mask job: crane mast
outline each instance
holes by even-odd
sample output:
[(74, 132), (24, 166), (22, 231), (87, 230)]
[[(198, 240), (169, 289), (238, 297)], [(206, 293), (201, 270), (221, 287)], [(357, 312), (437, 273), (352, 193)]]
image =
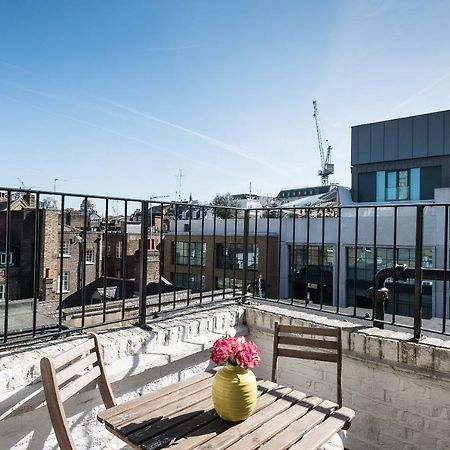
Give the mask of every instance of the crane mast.
[(321, 170), (318, 171), (318, 174), (321, 178), (321, 184), (324, 186), (329, 184), (329, 175), (332, 175), (334, 172), (334, 164), (331, 163), (331, 152), (332, 148), (327, 139), (326, 142), (327, 146), (325, 154), (321, 133), (318, 112), (317, 103), (314, 99), (313, 104), (314, 113), (313, 114), (315, 121), (316, 130), (318, 142), (321, 164)]

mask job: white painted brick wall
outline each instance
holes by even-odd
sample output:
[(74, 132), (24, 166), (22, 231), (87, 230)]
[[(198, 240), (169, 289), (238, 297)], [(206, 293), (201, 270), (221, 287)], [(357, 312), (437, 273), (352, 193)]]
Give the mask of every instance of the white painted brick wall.
[[(206, 370), (210, 365), (210, 348), (215, 339), (223, 335), (228, 328), (235, 327), (237, 334), (247, 334), (247, 329), (242, 323), (245, 309), (234, 302), (227, 302), (219, 310), (216, 306), (199, 308), (190, 313), (177, 314), (150, 324), (151, 331), (129, 326), (98, 333), (103, 347), (106, 370), (115, 397), (118, 404), (166, 385), (174, 383)], [(0, 354), (0, 450), (51, 450), (58, 448), (46, 407), (37, 405), (43, 400), (39, 363), (43, 356), (61, 354), (87, 338), (79, 336), (63, 340), (52, 341), (7, 353)], [(71, 398), (64, 404), (77, 448), (93, 450), (108, 448), (126, 448), (96, 420), (97, 413), (104, 408), (102, 401), (97, 389), (92, 388)]]
[[(419, 344), (403, 341), (411, 335), (386, 330), (362, 329), (346, 321), (330, 321), (326, 318), (300, 312), (288, 311), (281, 307), (260, 305), (247, 308), (245, 322), (249, 328), (250, 336), (260, 347), (262, 352), (262, 363), (255, 371), (258, 376), (270, 379), (273, 347), (273, 325), (275, 321), (291, 325), (314, 324), (322, 326), (328, 323), (345, 328), (343, 335), (343, 403), (356, 411), (356, 416), (349, 431), (346, 446), (352, 450), (445, 450), (450, 450), (450, 345), (439, 339), (425, 341)], [(331, 400), (336, 400), (336, 369), (334, 364), (285, 358), (280, 358), (279, 363), (278, 381), (308, 393), (313, 393)]]

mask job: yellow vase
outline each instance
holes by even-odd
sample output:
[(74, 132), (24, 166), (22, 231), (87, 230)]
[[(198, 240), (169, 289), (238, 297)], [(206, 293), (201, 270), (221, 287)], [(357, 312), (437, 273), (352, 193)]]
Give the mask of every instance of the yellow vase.
[(244, 420), (250, 416), (254, 410), (256, 405), (257, 389), (256, 378), (252, 371), (239, 366), (227, 365), (215, 374), (212, 386), (212, 400), (217, 413), (222, 418), (229, 421), (238, 422)]

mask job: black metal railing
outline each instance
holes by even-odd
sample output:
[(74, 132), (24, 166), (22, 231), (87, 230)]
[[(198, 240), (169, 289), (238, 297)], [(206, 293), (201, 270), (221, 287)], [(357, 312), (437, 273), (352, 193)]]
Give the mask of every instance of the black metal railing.
[[(43, 337), (53, 337), (95, 327), (105, 327), (127, 322), (141, 326), (165, 312), (228, 298), (251, 298), (365, 321), (379, 327), (400, 327), (412, 330), (417, 340), (424, 331), (448, 335), (449, 298), (448, 293), (448, 204), (387, 204), (335, 206), (305, 206), (243, 209), (223, 206), (215, 207), (185, 202), (165, 202), (143, 199), (0, 188), (0, 346), (15, 345)], [(395, 269), (400, 264), (403, 272)]]

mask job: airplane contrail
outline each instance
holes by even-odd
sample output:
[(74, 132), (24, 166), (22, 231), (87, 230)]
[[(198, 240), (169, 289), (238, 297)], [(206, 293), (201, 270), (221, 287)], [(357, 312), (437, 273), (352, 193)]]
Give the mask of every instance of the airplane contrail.
[[(252, 153), (246, 151), (235, 145), (223, 141), (192, 129), (174, 123), (149, 114), (123, 104), (108, 98), (95, 95), (86, 92), (82, 92), (84, 95), (110, 105), (134, 115), (141, 117), (177, 130), (196, 137), (216, 147), (258, 164), (280, 174), (286, 174), (286, 171), (275, 165)], [(60, 81), (38, 73), (4, 61), (0, 61), (0, 64), (25, 72), (62, 85), (67, 87), (67, 84)], [(53, 95), (35, 91), (41, 95)], [(100, 108), (90, 105), (84, 105), (96, 109)], [(70, 101), (70, 99), (64, 99)], [(108, 112), (104, 110), (102, 112)]]
[(236, 146), (204, 134), (197, 131), (168, 121), (127, 106), (118, 102), (102, 97), (96, 97), (97, 99), (116, 107), (129, 112), (143, 118), (156, 122), (199, 138), (204, 141), (217, 147), (264, 166), (280, 173), (285, 173), (284, 171), (270, 163), (253, 154), (247, 152)]
[(447, 73), (441, 76), (430, 83), (409, 97), (403, 101), (393, 108), (393, 111), (395, 111), (402, 108), (412, 102), (417, 98), (426, 93), (432, 90), (433, 88), (447, 79), (450, 78), (450, 72), (447, 72)]
[(21, 100), (2, 93), (0, 93), (0, 97), (7, 99), (16, 103), (21, 104), (52, 115), (70, 120), (102, 131), (122, 138), (160, 151), (165, 152), (184, 159), (194, 164), (199, 164), (219, 171), (229, 176), (229, 173), (224, 170), (220, 167), (210, 163), (200, 160), (195, 160), (182, 153), (154, 144), (131, 135), (124, 134), (98, 124), (71, 116), (66, 114), (53, 111), (39, 106), (32, 103)]

